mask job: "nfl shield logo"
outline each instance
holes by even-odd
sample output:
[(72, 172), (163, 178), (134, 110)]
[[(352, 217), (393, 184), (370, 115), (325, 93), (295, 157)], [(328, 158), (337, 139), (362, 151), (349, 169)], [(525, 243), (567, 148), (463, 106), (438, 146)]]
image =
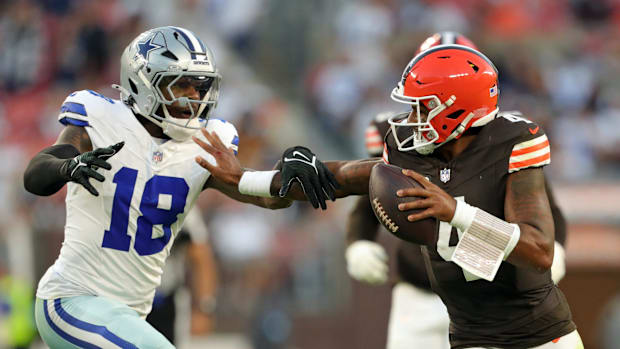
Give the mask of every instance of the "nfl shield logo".
[(153, 152), (153, 161), (156, 162), (161, 162), (163, 158), (163, 153), (160, 151), (157, 151)]
[(445, 169), (440, 170), (440, 181), (444, 183), (448, 182), (450, 179), (450, 172), (451, 170), (447, 168), (443, 168)]

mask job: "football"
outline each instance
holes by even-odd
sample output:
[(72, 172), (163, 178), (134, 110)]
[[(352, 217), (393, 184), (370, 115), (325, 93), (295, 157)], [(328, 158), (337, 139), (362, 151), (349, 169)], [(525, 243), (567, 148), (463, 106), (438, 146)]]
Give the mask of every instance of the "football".
[(414, 179), (403, 174), (401, 168), (396, 166), (384, 164), (378, 164), (372, 169), (369, 184), (369, 196), (373, 210), (377, 218), (383, 225), (386, 229), (399, 238), (411, 242), (419, 244), (428, 245), (436, 241), (438, 226), (438, 221), (434, 218), (428, 218), (413, 222), (407, 220), (408, 215), (421, 210), (401, 211), (398, 210), (398, 204), (419, 199), (415, 197), (407, 197), (401, 198), (396, 195), (397, 190), (410, 187), (421, 187), (421, 184)]

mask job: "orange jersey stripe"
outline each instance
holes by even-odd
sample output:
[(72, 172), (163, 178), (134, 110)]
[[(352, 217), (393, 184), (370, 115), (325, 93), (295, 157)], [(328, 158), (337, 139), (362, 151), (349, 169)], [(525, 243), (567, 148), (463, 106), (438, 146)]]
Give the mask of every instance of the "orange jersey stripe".
[(544, 148), (549, 145), (549, 141), (547, 140), (543, 142), (529, 147), (517, 150), (513, 150), (511, 154), (511, 156), (517, 156), (525, 154), (539, 150)]
[(388, 154), (387, 150), (387, 146), (388, 145), (384, 144), (384, 149), (383, 153), (382, 158), (384, 162), (384, 163), (389, 164)]
[(509, 168), (511, 170), (517, 169), (521, 169), (526, 167), (536, 165), (550, 159), (550, 152), (548, 152), (542, 155), (525, 161), (510, 163)]
[(366, 142), (366, 147), (380, 147), (382, 148), (384, 144), (382, 143), (384, 142), (381, 141), (377, 142)]

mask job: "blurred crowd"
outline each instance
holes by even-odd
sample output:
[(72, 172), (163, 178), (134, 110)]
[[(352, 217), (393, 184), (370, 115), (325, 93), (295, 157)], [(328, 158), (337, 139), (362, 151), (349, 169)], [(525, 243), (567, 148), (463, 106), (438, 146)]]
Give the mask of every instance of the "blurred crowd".
[[(264, 170), (273, 166), (286, 146), (303, 143), (316, 150), (323, 159), (365, 157), (363, 131), (377, 112), (403, 110), (388, 96), (421, 41), (432, 33), (446, 29), (466, 34), (499, 68), (501, 110), (519, 110), (542, 125), (549, 135), (554, 158), (548, 172), (553, 181), (571, 183), (618, 181), (620, 177), (620, 2), (615, 0), (568, 0), (546, 1), (524, 0), (318, 0), (314, 1), (254, 0), (5, 0), (0, 2), (0, 198), (0, 278), (12, 277), (19, 288), (34, 289), (39, 278), (56, 257), (63, 238), (64, 212), (64, 190), (50, 198), (35, 197), (22, 190), (21, 175), (31, 155), (53, 142), (63, 126), (55, 119), (65, 97), (74, 90), (91, 89), (115, 99), (119, 96), (108, 85), (118, 82), (119, 55), (132, 38), (148, 28), (174, 24), (194, 31), (212, 49), (223, 78), (220, 101), (214, 116), (233, 122), (240, 134), (240, 160), (245, 166)], [(316, 212), (303, 202), (283, 211), (271, 212), (229, 201), (217, 193), (202, 194), (199, 204), (208, 224), (220, 274), (216, 330), (245, 332), (255, 348), (283, 348), (291, 336), (294, 316), (339, 312), (349, 301), (350, 288), (342, 257), (344, 221), (350, 201), (332, 203), (328, 212)], [(0, 298), (0, 329), (11, 305)], [(12, 331), (0, 331), (0, 343), (9, 341)]]

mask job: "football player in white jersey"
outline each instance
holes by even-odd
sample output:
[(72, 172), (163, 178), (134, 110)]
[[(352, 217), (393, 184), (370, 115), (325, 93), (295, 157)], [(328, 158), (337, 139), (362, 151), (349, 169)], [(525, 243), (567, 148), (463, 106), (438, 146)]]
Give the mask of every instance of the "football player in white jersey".
[[(208, 117), (217, 104), (220, 78), (211, 52), (191, 31), (177, 27), (162, 27), (145, 31), (129, 44), (121, 58), (121, 71), (120, 100), (111, 99), (91, 90), (73, 92), (62, 104), (59, 120), (65, 127), (54, 144), (34, 156), (24, 174), (24, 188), (37, 195), (52, 195), (67, 183), (65, 239), (58, 258), (41, 279), (37, 290), (36, 321), (42, 339), (52, 348), (171, 348), (175, 347), (144, 320), (151, 308), (155, 289), (159, 285), (163, 266), (186, 216), (201, 191), (207, 188), (214, 188), (237, 200), (273, 209), (290, 206), (290, 200), (284, 197), (291, 182), (298, 180), (314, 207), (325, 206), (326, 198), (333, 198), (333, 177), (308, 149), (297, 146), (286, 151), (281, 171), (247, 172), (239, 186), (232, 186), (214, 178), (194, 160), (198, 157), (214, 163), (214, 159), (193, 141), (202, 139), (201, 128), (232, 152), (237, 152), (239, 140), (235, 127), (224, 121)], [(273, 197), (271, 182), (285, 184), (280, 196)]]

